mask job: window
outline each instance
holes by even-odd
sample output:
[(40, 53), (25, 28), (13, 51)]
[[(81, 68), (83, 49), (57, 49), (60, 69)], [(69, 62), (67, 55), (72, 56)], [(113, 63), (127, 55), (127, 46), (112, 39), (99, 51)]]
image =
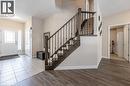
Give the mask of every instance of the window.
[(4, 42), (7, 43), (15, 43), (15, 32), (13, 31), (4, 31)]

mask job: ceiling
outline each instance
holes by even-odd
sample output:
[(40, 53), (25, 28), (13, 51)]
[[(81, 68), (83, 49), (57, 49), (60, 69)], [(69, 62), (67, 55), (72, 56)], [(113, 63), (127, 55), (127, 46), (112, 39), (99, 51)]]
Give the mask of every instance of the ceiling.
[(104, 16), (108, 16), (118, 13), (130, 10), (130, 0), (99, 0), (99, 3), (101, 11), (103, 15)]
[(33, 16), (40, 17), (40, 18), (48, 15), (49, 14), (50, 14), (55, 11), (56, 11), (55, 6), (55, 0), (15, 0), (15, 16), (13, 17), (8, 17), (9, 19), (13, 19), (18, 20), (22, 22), (26, 21), (27, 18), (31, 16)]
[[(37, 17), (44, 18), (44, 17), (49, 15), (53, 13), (54, 12), (58, 11), (57, 6), (55, 5), (59, 4), (58, 5), (62, 3), (64, 1), (62, 0), (15, 0), (15, 14), (16, 16), (12, 18), (9, 19), (13, 19), (21, 21), (24, 21), (22, 22), (26, 21), (27, 18), (31, 16), (35, 16)], [(99, 0), (99, 2), (102, 14), (104, 15), (102, 16), (107, 16), (117, 13), (127, 10), (130, 10), (130, 0)], [(74, 1), (76, 0), (72, 0), (70, 1)], [(71, 0), (67, 0), (69, 1)]]
[[(69, 8), (68, 9), (69, 5), (71, 7), (78, 1), (83, 1), (81, 0), (15, 0), (15, 16), (13, 17), (9, 17), (5, 19), (10, 19), (22, 22), (24, 22), (29, 18), (27, 17), (34, 16), (39, 18), (43, 18), (47, 16), (52, 14), (52, 13), (60, 11), (58, 10), (63, 10), (63, 8), (68, 10)], [(67, 7), (62, 7), (65, 5)]]

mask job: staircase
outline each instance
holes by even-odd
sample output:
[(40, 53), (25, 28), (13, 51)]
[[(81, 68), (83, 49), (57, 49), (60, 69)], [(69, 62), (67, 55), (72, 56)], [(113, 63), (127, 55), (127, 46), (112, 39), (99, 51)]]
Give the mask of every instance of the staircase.
[(80, 46), (80, 38), (81, 34), (83, 36), (94, 35), (94, 16), (95, 12), (93, 12), (81, 11), (81, 8), (79, 8), (77, 13), (67, 22), (57, 31), (54, 34), (48, 38), (48, 36), (45, 37), (45, 56), (46, 54), (45, 63), (45, 70), (53, 70), (62, 62), (75, 50)]

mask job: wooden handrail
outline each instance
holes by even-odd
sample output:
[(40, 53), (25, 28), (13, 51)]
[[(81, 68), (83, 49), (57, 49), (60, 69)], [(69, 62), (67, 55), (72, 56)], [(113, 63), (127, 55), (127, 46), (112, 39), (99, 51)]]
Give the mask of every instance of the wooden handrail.
[(51, 38), (59, 31), (69, 22), (79, 13), (75, 13), (77, 14), (75, 15), (69, 20), (58, 30), (51, 36), (47, 39), (49, 40)]
[(85, 11), (81, 11), (81, 13), (86, 13), (95, 14), (97, 12), (93, 12)]
[[(48, 40), (52, 37), (59, 31), (69, 22), (79, 13), (75, 13), (77, 14), (75, 15), (69, 20), (58, 30), (51, 36), (48, 38)], [(96, 12), (83, 11), (80, 12), (82, 13), (86, 13), (95, 14)]]

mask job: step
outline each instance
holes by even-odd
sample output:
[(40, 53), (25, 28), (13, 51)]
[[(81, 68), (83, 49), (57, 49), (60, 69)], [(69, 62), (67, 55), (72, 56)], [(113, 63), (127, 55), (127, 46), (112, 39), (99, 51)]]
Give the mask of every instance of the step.
[(67, 48), (64, 48), (60, 49), (58, 53), (61, 52), (65, 53), (63, 52), (69, 50)]
[(52, 59), (53, 61), (57, 61), (58, 59), (58, 57), (56, 53), (55, 55), (53, 55)]
[(64, 54), (68, 52), (68, 50), (64, 49), (63, 48), (63, 53), (57, 53), (58, 59), (62, 58), (64, 55)]
[(74, 45), (72, 44), (67, 44), (68, 48), (69, 48)]
[(54, 69), (53, 66), (45, 65), (45, 70), (53, 70)]
[(63, 49), (63, 51), (65, 54), (68, 50), (69, 49)]
[[(57, 60), (52, 60), (51, 64), (52, 62), (52, 65), (48, 65), (46, 66), (46, 70), (54, 70), (60, 63), (64, 61), (65, 58), (66, 60), (66, 57), (70, 55), (79, 45), (78, 41), (79, 42), (77, 39), (75, 42), (75, 44), (71, 45), (73, 44), (67, 44), (66, 46), (70, 47), (68, 51), (68, 49), (66, 50), (67, 49), (62, 49), (62, 51), (58, 51), (57, 54), (56, 54), (58, 59)], [(54, 59), (54, 57), (52, 58)], [(77, 41), (77, 42), (76, 43), (76, 41)], [(66, 54), (66, 52), (67, 52), (67, 53)], [(55, 56), (55, 55), (54, 54), (54, 56)]]
[(74, 37), (72, 38), (70, 39), (72, 40), (78, 40), (78, 37)]
[(57, 56), (60, 57), (64, 55), (64, 53), (57, 53)]
[(64, 47), (66, 47), (66, 45), (61, 46)]
[(62, 49), (66, 49), (67, 50), (68, 49), (67, 45), (66, 47), (62, 47)]

